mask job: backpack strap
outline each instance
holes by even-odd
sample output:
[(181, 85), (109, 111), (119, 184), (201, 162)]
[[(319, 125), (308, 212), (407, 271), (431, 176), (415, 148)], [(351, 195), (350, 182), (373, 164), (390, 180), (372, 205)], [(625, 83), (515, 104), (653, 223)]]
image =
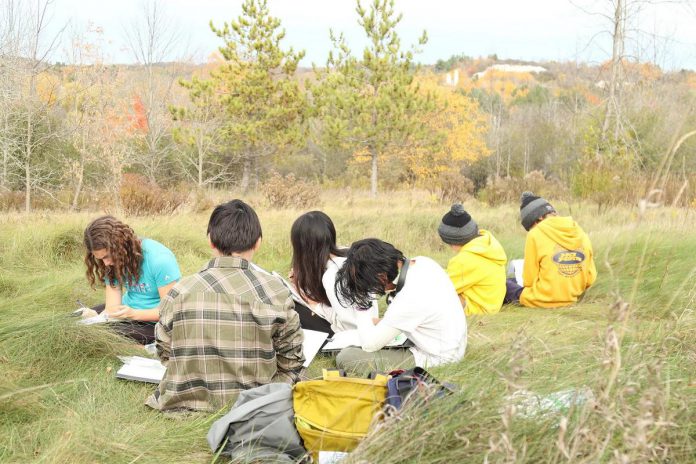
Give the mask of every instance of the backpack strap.
[(395, 290), (387, 295), (386, 299), (387, 301), (388, 306), (395, 297), (402, 289), (404, 287), (407, 274), (409, 267), (410, 260), (408, 257), (404, 257), (404, 259), (398, 278)]
[(379, 372), (373, 371), (368, 374), (367, 378), (370, 380), (375, 380), (386, 383), (391, 377), (391, 376), (392, 375)]
[(323, 380), (327, 380), (331, 378), (336, 378), (345, 377), (347, 376), (345, 370), (336, 368), (328, 369), (324, 368), (323, 370), (322, 368), (322, 374)]

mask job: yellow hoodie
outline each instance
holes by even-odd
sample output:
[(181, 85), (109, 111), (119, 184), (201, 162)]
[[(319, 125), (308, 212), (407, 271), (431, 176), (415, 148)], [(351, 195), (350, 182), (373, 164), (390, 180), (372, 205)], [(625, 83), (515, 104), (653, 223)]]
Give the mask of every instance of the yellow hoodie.
[(454, 257), (448, 263), (447, 272), (462, 300), (466, 302), (465, 314), (479, 314), (496, 313), (500, 310), (506, 291), (506, 273), (505, 269), (506, 257), (505, 252), (500, 244), (491, 233), (485, 230), (479, 230), (479, 236), (466, 243)]
[(576, 302), (578, 298), (594, 283), (597, 273), (593, 257), (593, 250), (588, 236), (571, 217), (549, 216), (529, 231), (526, 240), (524, 256), (523, 283), (525, 287), (520, 296), (520, 303), (525, 306), (547, 308), (566, 306)]

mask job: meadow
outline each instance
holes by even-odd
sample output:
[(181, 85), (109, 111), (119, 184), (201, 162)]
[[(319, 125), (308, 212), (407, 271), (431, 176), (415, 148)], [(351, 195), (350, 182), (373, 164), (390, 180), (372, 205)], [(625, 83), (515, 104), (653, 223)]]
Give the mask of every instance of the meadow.
[[(414, 405), (380, 425), (345, 462), (397, 463), (526, 462), (693, 462), (696, 458), (696, 259), (696, 215), (692, 209), (653, 209), (641, 214), (636, 208), (622, 207), (599, 211), (589, 203), (554, 203), (561, 214), (571, 214), (591, 236), (600, 277), (578, 305), (560, 310), (538, 310), (507, 306), (499, 314), (469, 318), (469, 344), (463, 361), (431, 370), (437, 378), (458, 384), (458, 392), (444, 399)], [(165, 416), (142, 405), (153, 386), (114, 379), (114, 370), (120, 366), (117, 354), (141, 354), (141, 349), (100, 327), (77, 326), (66, 314), (75, 308), (77, 298), (90, 306), (102, 302), (103, 290), (90, 290), (84, 277), (82, 231), (97, 214), (36, 212), (30, 215), (12, 213), (0, 215), (0, 462), (139, 463), (161, 462), (180, 463), (227, 462), (211, 453), (204, 438), (209, 426), (221, 414)], [(409, 256), (429, 255), (445, 267), (450, 254), (435, 231), (447, 208), (420, 191), (384, 194), (374, 201), (363, 195), (325, 191), (321, 209), (333, 218), (343, 245), (364, 237), (379, 237), (392, 243)], [(207, 213), (179, 212), (169, 216), (123, 218), (139, 235), (159, 240), (175, 252), (184, 275), (195, 272), (210, 258), (206, 238)], [(246, 198), (259, 211), (265, 238), (255, 261), (264, 268), (286, 273), (290, 263), (289, 229), (301, 209), (274, 210), (254, 196)], [(466, 206), (481, 227), (494, 232), (510, 258), (521, 257), (525, 236), (515, 205), (488, 208), (473, 201)], [(592, 398), (581, 405), (547, 415), (524, 414), (505, 398), (522, 389), (546, 395), (563, 389), (590, 389)], [(309, 370), (309, 377), (320, 375), (320, 367), (332, 365), (332, 358), (317, 359)]]

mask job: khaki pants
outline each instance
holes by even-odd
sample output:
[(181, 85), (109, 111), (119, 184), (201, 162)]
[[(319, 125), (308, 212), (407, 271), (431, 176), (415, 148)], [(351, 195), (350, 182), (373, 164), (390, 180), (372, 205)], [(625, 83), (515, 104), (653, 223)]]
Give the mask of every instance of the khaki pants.
[(367, 375), (371, 372), (378, 372), (387, 373), (395, 369), (409, 369), (415, 367), (415, 360), (412, 353), (407, 349), (400, 348), (394, 349), (384, 349), (374, 352), (368, 352), (356, 347), (347, 347), (340, 351), (336, 358), (336, 363), (338, 368), (362, 377)]

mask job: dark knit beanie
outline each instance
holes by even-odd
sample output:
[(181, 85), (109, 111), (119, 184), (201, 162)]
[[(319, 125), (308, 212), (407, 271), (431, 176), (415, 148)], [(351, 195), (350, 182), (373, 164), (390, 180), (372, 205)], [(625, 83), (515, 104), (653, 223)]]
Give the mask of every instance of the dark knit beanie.
[(522, 192), (521, 198), (520, 213), (521, 222), (525, 230), (529, 231), (536, 221), (547, 214), (556, 212), (552, 205), (542, 197), (536, 196), (531, 192)]
[(441, 223), (438, 228), (438, 232), (441, 238), (445, 243), (453, 245), (463, 245), (479, 235), (478, 225), (465, 210), (462, 204), (453, 204), (448, 213), (443, 216)]

